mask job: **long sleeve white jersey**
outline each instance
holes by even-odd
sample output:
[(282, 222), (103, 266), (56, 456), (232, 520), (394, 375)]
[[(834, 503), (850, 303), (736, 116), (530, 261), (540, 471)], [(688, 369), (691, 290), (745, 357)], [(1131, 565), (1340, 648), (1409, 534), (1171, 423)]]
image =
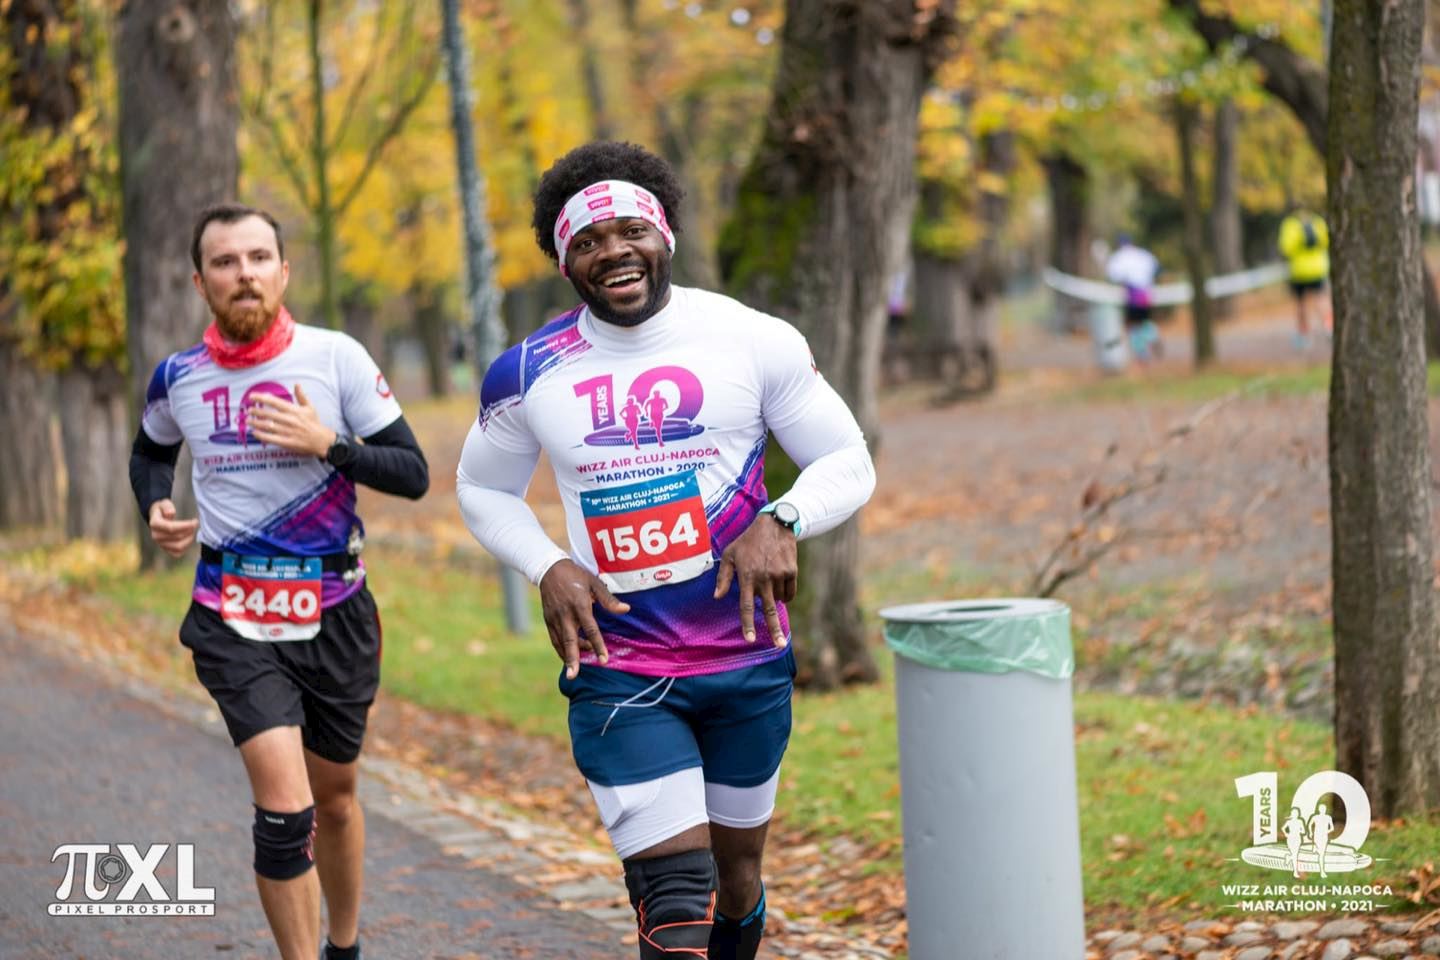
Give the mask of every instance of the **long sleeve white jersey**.
[[(552, 564), (567, 557), (600, 576), (632, 609), (619, 616), (594, 608), (614, 668), (640, 674), (675, 676), (715, 673), (763, 662), (785, 653), (767, 643), (746, 642), (737, 613), (738, 585), (719, 601), (713, 597), (718, 557), (768, 502), (762, 474), (768, 430), (803, 470), (783, 499), (799, 510), (801, 536), (816, 536), (846, 520), (874, 490), (873, 466), (859, 425), (838, 394), (819, 373), (803, 336), (789, 324), (721, 295), (673, 286), (670, 301), (659, 313), (632, 328), (604, 323), (580, 307), (549, 323), (494, 361), (483, 382), (480, 414), (465, 443), (456, 484), (466, 525), (484, 547), (537, 583)], [(565, 510), (569, 550), (552, 542), (523, 498), (542, 449), (552, 463)], [(768, 635), (757, 602), (756, 635)]]

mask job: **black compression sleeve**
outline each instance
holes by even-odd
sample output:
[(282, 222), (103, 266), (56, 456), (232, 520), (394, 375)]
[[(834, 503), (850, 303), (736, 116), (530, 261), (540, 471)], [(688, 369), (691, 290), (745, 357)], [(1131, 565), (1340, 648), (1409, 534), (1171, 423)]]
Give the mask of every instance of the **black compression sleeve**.
[(355, 460), (340, 469), (345, 476), (356, 483), (364, 484), (382, 492), (419, 500), (428, 490), (428, 465), (415, 437), (402, 415), (380, 431), (363, 439), (363, 444), (355, 444)]
[(175, 468), (182, 444), (163, 445), (152, 440), (141, 426), (135, 438), (129, 463), (129, 475), (132, 488), (143, 520), (148, 523), (151, 506), (156, 502), (171, 497)]

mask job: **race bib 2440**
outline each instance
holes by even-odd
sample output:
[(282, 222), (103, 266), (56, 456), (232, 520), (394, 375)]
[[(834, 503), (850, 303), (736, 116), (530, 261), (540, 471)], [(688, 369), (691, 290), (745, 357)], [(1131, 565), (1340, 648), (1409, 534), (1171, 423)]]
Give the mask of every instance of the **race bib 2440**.
[(222, 596), (221, 615), (226, 624), (239, 635), (251, 640), (272, 641), (309, 640), (319, 633), (321, 618), (322, 565), (320, 558), (246, 557), (226, 552), (223, 557), (221, 592)]

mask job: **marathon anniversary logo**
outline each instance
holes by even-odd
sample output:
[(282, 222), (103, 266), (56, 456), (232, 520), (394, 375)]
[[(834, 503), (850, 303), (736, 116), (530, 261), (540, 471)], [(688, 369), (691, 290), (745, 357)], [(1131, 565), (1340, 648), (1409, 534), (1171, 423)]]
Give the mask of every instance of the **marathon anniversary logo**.
[[(1376, 859), (1360, 850), (1371, 828), (1371, 808), (1367, 793), (1358, 781), (1343, 772), (1328, 770), (1310, 775), (1296, 790), (1288, 805), (1280, 806), (1277, 772), (1263, 770), (1234, 779), (1237, 796), (1252, 799), (1252, 844), (1241, 851), (1239, 861), (1261, 869), (1289, 872), (1296, 883), (1223, 883), (1220, 890), (1230, 908), (1255, 913), (1312, 912), (1369, 912), (1391, 906), (1384, 900), (1394, 895), (1389, 885), (1331, 881), (1331, 875), (1347, 875), (1371, 868)], [(1330, 797), (1343, 805), (1343, 818)]]

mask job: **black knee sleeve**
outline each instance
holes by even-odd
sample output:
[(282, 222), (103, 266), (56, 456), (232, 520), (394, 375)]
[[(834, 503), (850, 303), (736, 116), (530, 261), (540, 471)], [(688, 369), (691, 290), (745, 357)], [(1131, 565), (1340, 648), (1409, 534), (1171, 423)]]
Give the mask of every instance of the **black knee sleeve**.
[(314, 862), (313, 843), (315, 828), (315, 809), (313, 805), (301, 811), (293, 813), (277, 813), (256, 806), (253, 832), (255, 852), (254, 869), (259, 876), (273, 880), (287, 880), (295, 878), (311, 868)]
[(765, 890), (762, 883), (759, 901), (753, 910), (743, 919), (736, 920), (716, 911), (706, 960), (754, 960), (763, 936), (766, 906)]
[(624, 861), (626, 883), (639, 927), (640, 957), (644, 960), (656, 960), (670, 956), (694, 956), (708, 948), (713, 918), (717, 883), (717, 871), (712, 853), (707, 848), (651, 859)]

